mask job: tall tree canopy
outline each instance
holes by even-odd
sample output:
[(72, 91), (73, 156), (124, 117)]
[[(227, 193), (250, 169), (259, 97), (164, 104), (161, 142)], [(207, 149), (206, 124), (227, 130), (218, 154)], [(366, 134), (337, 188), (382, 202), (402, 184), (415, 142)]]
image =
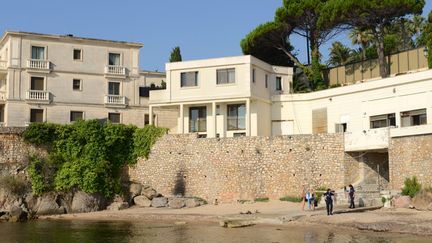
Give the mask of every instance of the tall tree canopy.
[(346, 24), (363, 30), (368, 29), (372, 31), (376, 45), (378, 54), (381, 77), (388, 77), (388, 69), (385, 57), (385, 49), (384, 45), (386, 33), (386, 28), (389, 28), (394, 21), (401, 17), (411, 14), (421, 14), (425, 1), (423, 0), (332, 0), (326, 5), (322, 11), (325, 16), (327, 16), (331, 24), (326, 23), (324, 19), (320, 19), (319, 25), (334, 25), (334, 23)]
[(171, 52), (169, 62), (181, 62), (182, 60), (182, 58), (180, 48), (181, 47), (177, 46), (173, 48)]

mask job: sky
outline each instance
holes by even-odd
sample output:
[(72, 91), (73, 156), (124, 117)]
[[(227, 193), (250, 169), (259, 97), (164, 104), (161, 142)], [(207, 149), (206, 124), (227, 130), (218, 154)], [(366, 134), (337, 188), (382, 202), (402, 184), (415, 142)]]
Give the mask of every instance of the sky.
[[(275, 11), (282, 4), (282, 0), (220, 0), (216, 1), (202, 0), (91, 0), (8, 0), (2, 2), (2, 13), (0, 17), (0, 33), (9, 30), (34, 32), (50, 34), (72, 34), (77, 36), (144, 43), (140, 56), (140, 65), (142, 69), (164, 71), (165, 64), (168, 60), (173, 47), (180, 46), (183, 60), (190, 60), (241, 55), (240, 40), (258, 25), (273, 20)], [(304, 38), (292, 38), (291, 42), (297, 51), (300, 61), (307, 62), (306, 46)], [(327, 56), (329, 47), (333, 41), (339, 40), (349, 45), (346, 35), (342, 34), (320, 48), (323, 56)], [(432, 10), (432, 0), (426, 0), (426, 5), (423, 12), (424, 17)]]

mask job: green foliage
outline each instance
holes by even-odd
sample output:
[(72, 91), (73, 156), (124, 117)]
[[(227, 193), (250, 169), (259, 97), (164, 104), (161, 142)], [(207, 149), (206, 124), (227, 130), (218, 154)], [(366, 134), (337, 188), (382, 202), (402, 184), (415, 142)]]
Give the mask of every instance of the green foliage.
[(26, 182), (22, 179), (11, 175), (8, 175), (0, 177), (0, 187), (4, 189), (10, 193), (17, 195), (22, 195), (26, 190), (26, 186), (27, 188)]
[[(151, 147), (158, 137), (166, 133), (166, 129), (149, 126), (139, 130), (134, 126), (130, 126), (108, 123), (102, 123), (96, 120), (85, 121), (81, 120), (69, 125), (55, 125), (44, 123), (29, 127), (30, 132), (26, 132), (25, 140), (41, 145), (41, 137), (47, 138), (52, 147), (49, 156), (49, 160), (32, 159), (29, 170), (33, 191), (38, 194), (51, 189), (60, 190), (66, 190), (77, 188), (88, 193), (101, 193), (108, 197), (120, 191), (120, 176), (122, 168), (127, 165), (135, 163), (138, 156), (148, 156)], [(42, 135), (37, 132), (41, 131)]]
[(328, 64), (333, 66), (337, 66), (344, 65), (351, 61), (352, 55), (352, 50), (341, 43), (341, 42), (337, 41), (333, 43), (332, 42), (332, 47), (328, 50), (330, 50)]
[(24, 131), (23, 136), (24, 139), (29, 142), (38, 145), (49, 145), (53, 143), (56, 139), (56, 135), (55, 131), (56, 131), (58, 125), (49, 123), (31, 123), (28, 128)]
[(282, 197), (278, 200), (282, 201), (295, 202), (300, 202), (304, 199), (302, 197), (290, 196), (285, 196), (283, 197)]
[(381, 202), (382, 200), (383, 205), (384, 204), (387, 202), (387, 198), (386, 197), (382, 197)]
[(182, 60), (181, 51), (179, 46), (177, 46), (173, 48), (171, 52), (169, 62), (181, 62)]
[(402, 189), (402, 195), (410, 196), (412, 199), (421, 189), (421, 184), (419, 183), (418, 182), (416, 177), (414, 176), (411, 178), (406, 178), (404, 182), (404, 186)]
[(255, 198), (255, 200), (253, 201), (258, 202), (269, 202), (269, 198), (267, 197), (264, 197), (260, 198)]

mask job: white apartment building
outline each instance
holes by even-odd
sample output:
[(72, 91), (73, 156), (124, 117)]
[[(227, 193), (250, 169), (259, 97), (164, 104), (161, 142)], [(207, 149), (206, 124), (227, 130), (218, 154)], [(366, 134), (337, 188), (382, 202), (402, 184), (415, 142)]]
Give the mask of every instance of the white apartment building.
[(24, 126), (31, 122), (49, 122), (65, 124), (81, 119), (94, 119), (109, 120), (114, 123), (134, 124), (141, 127), (149, 122), (148, 109), (148, 95), (143, 94), (142, 89), (152, 84), (159, 85), (165, 78), (165, 73), (141, 71), (139, 67), (139, 52), (143, 44), (139, 43), (76, 37), (72, 35), (52, 35), (22, 32), (6, 32), (0, 40), (0, 124), (4, 126)]
[(176, 107), (179, 111), (177, 133), (197, 133), (204, 137), (229, 137), (241, 135), (252, 136), (269, 136), (299, 134), (326, 133), (345, 132), (347, 151), (358, 151), (366, 149), (379, 149), (388, 147), (388, 136), (393, 137), (432, 133), (432, 70), (417, 70), (413, 72), (384, 79), (378, 79), (337, 88), (302, 94), (294, 94), (290, 91), (292, 79), (292, 68), (271, 66), (251, 56), (233, 57), (172, 63), (166, 64), (167, 80), (167, 90), (150, 91), (150, 112), (161, 107)]
[(174, 133), (197, 133), (202, 137), (263, 136), (270, 136), (272, 128), (272, 96), (289, 93), (292, 79), (292, 68), (272, 66), (252, 56), (240, 56), (194, 61), (186, 61), (166, 64), (166, 73), (167, 77), (166, 90), (150, 91), (150, 114), (157, 110), (170, 108), (179, 110), (177, 131), (170, 130)]

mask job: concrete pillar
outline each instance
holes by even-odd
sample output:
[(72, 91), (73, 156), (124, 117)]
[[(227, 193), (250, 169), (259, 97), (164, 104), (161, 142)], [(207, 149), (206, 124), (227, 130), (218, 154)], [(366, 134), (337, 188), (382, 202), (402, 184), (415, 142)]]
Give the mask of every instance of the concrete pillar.
[(150, 105), (149, 108), (149, 124), (152, 125), (153, 125), (153, 106)]
[(217, 132), (217, 128), (216, 111), (216, 102), (212, 102), (212, 107), (211, 112), (212, 112), (210, 124), (211, 124), (208, 134), (208, 137), (212, 138), (216, 137)]
[(250, 103), (250, 99), (247, 99), (246, 102), (246, 136), (250, 136), (251, 134), (251, 114)]
[(180, 115), (179, 128), (179, 134), (184, 134), (184, 105), (182, 104), (180, 104), (180, 112), (179, 110)]

